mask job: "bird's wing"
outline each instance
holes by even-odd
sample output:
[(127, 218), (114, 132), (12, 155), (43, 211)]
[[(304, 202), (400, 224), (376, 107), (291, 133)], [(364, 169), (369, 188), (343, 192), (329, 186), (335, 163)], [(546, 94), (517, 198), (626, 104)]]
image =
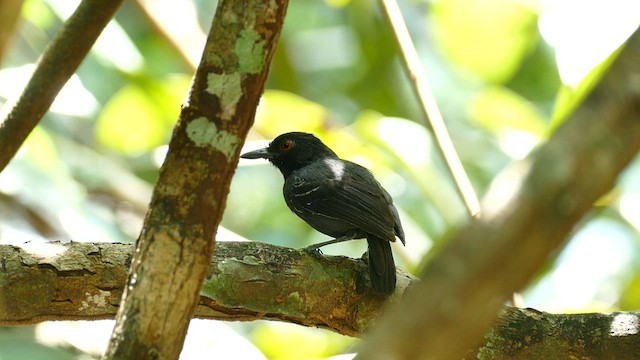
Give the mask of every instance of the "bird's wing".
[(289, 200), (296, 208), (303, 208), (306, 212), (316, 215), (343, 220), (364, 231), (386, 240), (395, 241), (395, 232), (396, 220), (392, 209), (391, 198), (368, 170), (354, 163), (340, 160), (332, 160), (316, 164), (312, 167), (305, 169), (305, 173), (294, 177), (288, 187), (290, 192)]

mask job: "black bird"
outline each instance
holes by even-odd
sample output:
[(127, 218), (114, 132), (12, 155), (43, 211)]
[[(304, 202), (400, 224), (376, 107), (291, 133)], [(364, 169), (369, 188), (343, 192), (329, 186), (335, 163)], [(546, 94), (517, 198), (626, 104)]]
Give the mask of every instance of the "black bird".
[(396, 283), (396, 271), (390, 243), (396, 241), (396, 236), (405, 244), (404, 234), (397, 211), (389, 194), (381, 186), (368, 169), (352, 162), (340, 159), (333, 151), (312, 134), (300, 132), (290, 132), (276, 137), (266, 148), (246, 153), (240, 157), (250, 159), (265, 158), (278, 168), (284, 176), (283, 194), (289, 208), (313, 228), (336, 239), (311, 246), (307, 249), (316, 250), (325, 245), (355, 239), (367, 238), (369, 252), (369, 266), (372, 286), (378, 293), (389, 294), (393, 293)]

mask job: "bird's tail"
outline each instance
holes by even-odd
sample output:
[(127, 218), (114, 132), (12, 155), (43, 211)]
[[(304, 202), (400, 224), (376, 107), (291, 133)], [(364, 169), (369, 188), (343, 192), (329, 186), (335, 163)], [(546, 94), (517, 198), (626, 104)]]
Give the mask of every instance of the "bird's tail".
[(372, 286), (376, 292), (388, 295), (394, 292), (396, 284), (396, 270), (390, 242), (370, 234), (367, 237), (369, 252), (369, 269)]

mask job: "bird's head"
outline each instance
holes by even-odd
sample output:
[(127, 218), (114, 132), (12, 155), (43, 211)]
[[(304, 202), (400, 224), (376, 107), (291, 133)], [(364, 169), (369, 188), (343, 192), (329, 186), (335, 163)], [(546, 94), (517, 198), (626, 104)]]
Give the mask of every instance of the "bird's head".
[(292, 172), (316, 161), (329, 158), (337, 158), (337, 155), (328, 147), (312, 134), (300, 132), (290, 132), (278, 136), (265, 148), (249, 152), (241, 155), (242, 158), (249, 159), (263, 158), (268, 160), (280, 170), (285, 178)]

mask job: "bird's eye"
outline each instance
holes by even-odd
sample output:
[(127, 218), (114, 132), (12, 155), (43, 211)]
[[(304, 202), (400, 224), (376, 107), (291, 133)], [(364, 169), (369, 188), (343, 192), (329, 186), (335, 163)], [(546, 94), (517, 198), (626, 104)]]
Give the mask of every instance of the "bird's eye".
[(288, 139), (284, 141), (279, 146), (281, 151), (286, 153), (292, 149), (294, 145), (294, 141), (289, 139)]

